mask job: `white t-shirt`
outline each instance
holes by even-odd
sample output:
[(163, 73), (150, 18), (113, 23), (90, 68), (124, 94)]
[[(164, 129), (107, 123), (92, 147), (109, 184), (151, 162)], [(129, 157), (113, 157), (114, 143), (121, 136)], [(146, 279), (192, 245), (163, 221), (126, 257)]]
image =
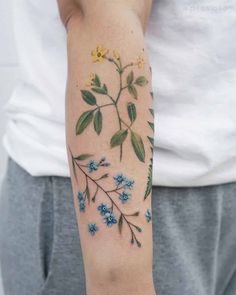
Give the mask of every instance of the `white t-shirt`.
[[(153, 80), (155, 119), (154, 184), (169, 186), (198, 186), (236, 181), (236, 5), (234, 0), (184, 0), (156, 0), (154, 2), (146, 40), (153, 72)], [(48, 175), (69, 176), (65, 144), (64, 97), (66, 78), (66, 34), (59, 18), (56, 0), (16, 0), (14, 8), (14, 17), (15, 37), (21, 71), (20, 78), (7, 107), (9, 121), (4, 139), (4, 144), (10, 156), (32, 175)]]

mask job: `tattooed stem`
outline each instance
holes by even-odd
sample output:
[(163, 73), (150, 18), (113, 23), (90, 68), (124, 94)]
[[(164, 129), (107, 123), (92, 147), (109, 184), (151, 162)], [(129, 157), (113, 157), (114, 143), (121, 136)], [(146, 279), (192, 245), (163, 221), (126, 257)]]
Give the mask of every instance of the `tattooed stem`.
[(114, 106), (116, 102), (115, 101), (112, 96), (107, 93), (106, 96), (110, 98), (112, 102), (112, 103)]
[[(113, 105), (115, 106), (116, 111), (119, 123), (119, 129), (122, 130), (122, 123), (121, 125), (122, 121), (122, 118), (121, 120), (120, 114), (118, 109), (117, 104)], [(120, 147), (120, 162), (122, 160), (123, 150), (123, 144), (121, 144)]]
[(118, 187), (112, 190), (107, 191), (108, 193), (117, 192), (122, 189), (124, 189), (124, 186), (120, 187)]
[(112, 58), (103, 57), (105, 58), (103, 59), (106, 59), (111, 62), (115, 64), (117, 68), (118, 71), (122, 70), (121, 69), (117, 62)]
[(128, 64), (122, 68), (122, 71), (126, 70), (125, 69), (134, 65), (135, 64), (132, 63)]
[(115, 104), (113, 103), (108, 103), (110, 104), (105, 104), (97, 107), (95, 110), (101, 108), (109, 106), (113, 106)]
[[(112, 98), (112, 96), (107, 93), (106, 95), (109, 97), (112, 102), (111, 104), (106, 104), (109, 105), (113, 105), (115, 108), (117, 115), (119, 127), (120, 131), (122, 128), (121, 123), (121, 119), (117, 105), (116, 101)], [(123, 150), (123, 146), (121, 143), (120, 148), (120, 162), (122, 159)]]
[(122, 119), (121, 118), (121, 123), (123, 123), (131, 132), (132, 130), (131, 129), (131, 125), (129, 125)]
[(119, 79), (120, 87), (117, 97), (115, 101), (116, 105), (117, 105), (120, 97), (123, 89), (122, 84), (122, 74), (123, 73), (119, 72)]

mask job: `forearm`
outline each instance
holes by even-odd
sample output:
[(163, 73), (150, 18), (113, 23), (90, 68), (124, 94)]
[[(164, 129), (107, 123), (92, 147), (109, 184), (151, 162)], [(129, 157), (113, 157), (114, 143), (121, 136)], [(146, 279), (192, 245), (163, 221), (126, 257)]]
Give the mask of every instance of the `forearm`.
[[(124, 10), (120, 5), (109, 6), (104, 9), (96, 9), (82, 18), (78, 17), (72, 18), (68, 24), (68, 77), (66, 106), (67, 142), (75, 205), (79, 227), (85, 267), (87, 291), (88, 295), (110, 294), (149, 295), (154, 294), (152, 275), (152, 227), (146, 215), (147, 211), (151, 209), (150, 186), (151, 180), (149, 181), (152, 152), (152, 119), (151, 75), (145, 48), (143, 32), (139, 17), (131, 10)], [(102, 47), (97, 48), (98, 43)]]

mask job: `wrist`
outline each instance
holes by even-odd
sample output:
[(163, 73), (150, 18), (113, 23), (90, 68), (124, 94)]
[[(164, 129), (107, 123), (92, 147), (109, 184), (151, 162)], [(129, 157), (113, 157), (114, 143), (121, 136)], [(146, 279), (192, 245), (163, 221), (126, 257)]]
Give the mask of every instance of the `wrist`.
[(90, 295), (111, 295), (109, 294), (116, 295), (156, 295), (155, 289), (153, 283), (154, 282), (147, 282), (144, 284), (140, 284), (137, 279), (136, 283), (131, 283), (123, 282), (125, 283), (119, 282), (100, 282), (100, 284), (92, 285), (87, 286), (87, 294)]
[(87, 293), (89, 295), (104, 295), (108, 294), (117, 295), (123, 294), (121, 295), (156, 295), (153, 282), (153, 277), (151, 271), (145, 271), (125, 270), (125, 266), (123, 269), (117, 269), (113, 268), (104, 273), (100, 271), (100, 273), (97, 272), (97, 276), (90, 277), (86, 277)]

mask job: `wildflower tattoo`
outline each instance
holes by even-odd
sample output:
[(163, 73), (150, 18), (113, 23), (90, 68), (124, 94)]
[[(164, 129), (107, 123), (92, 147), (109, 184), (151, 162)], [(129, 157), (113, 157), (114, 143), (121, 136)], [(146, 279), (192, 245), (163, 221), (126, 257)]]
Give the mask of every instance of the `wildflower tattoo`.
[(152, 220), (152, 214), (150, 209), (148, 209), (145, 214), (146, 220), (148, 223)]
[[(104, 118), (107, 114), (104, 109), (111, 108), (115, 116), (115, 121), (117, 125), (115, 132), (111, 134), (108, 133), (109, 147), (119, 150), (119, 162), (123, 160), (124, 149), (130, 145), (131, 150), (139, 161), (145, 163), (147, 151), (143, 141), (151, 143), (150, 149), (152, 154), (153, 148), (153, 135), (145, 137), (140, 135), (137, 128), (139, 127), (138, 120), (140, 116), (137, 110), (137, 101), (139, 98), (139, 89), (146, 86), (149, 82), (144, 75), (136, 74), (135, 68), (136, 66), (137, 72), (145, 67), (145, 61), (142, 54), (138, 55), (135, 59), (126, 64), (124, 64), (120, 53), (116, 50), (110, 50), (102, 45), (98, 45), (91, 52), (91, 59), (93, 63), (105, 66), (110, 66), (113, 71), (114, 68), (114, 75), (118, 82), (118, 89), (114, 94), (107, 85), (97, 73), (90, 73), (84, 88), (80, 90), (81, 98), (88, 107), (79, 117), (76, 122), (75, 131), (76, 136), (82, 135), (86, 129), (92, 127), (96, 134), (100, 136), (106, 127), (106, 122)], [(92, 222), (87, 224), (88, 235), (95, 236), (99, 235), (101, 227), (111, 231), (117, 229), (120, 234), (124, 235), (127, 231), (130, 235), (130, 243), (135, 245), (141, 247), (139, 236), (142, 232), (142, 228), (137, 224), (140, 215), (145, 216), (147, 222), (151, 221), (152, 217), (149, 209), (144, 213), (140, 213), (139, 211), (129, 212), (133, 197), (132, 196), (137, 181), (122, 173), (114, 175), (107, 169), (110, 165), (109, 161), (104, 157), (97, 159), (94, 155), (85, 153), (75, 156), (69, 148), (73, 172), (75, 179), (78, 183), (77, 173), (80, 177), (80, 183), (84, 184), (84, 188), (77, 192), (78, 209), (82, 219), (91, 206), (94, 207), (97, 214)], [(141, 192), (144, 196), (144, 200), (151, 195), (152, 185), (152, 156), (151, 156), (148, 171), (148, 177), (145, 192)], [(150, 107), (149, 112), (150, 118), (146, 121), (149, 127), (154, 130), (153, 118), (154, 112)], [(106, 184), (101, 180), (107, 179)], [(122, 101), (124, 97), (126, 101)], [(125, 106), (125, 110), (121, 109)], [(153, 97), (152, 91), (150, 94)]]
[(95, 234), (99, 229), (96, 224), (97, 223), (91, 223), (89, 224), (88, 225), (88, 230), (91, 235), (94, 236)]
[(107, 54), (109, 51), (108, 49), (103, 47), (102, 45), (98, 45), (91, 53), (93, 62), (103, 63), (104, 59), (104, 58)]
[[(152, 191), (152, 182), (153, 164), (153, 153), (154, 143), (154, 139), (153, 137), (147, 136), (148, 139), (150, 143), (150, 147), (151, 153), (150, 163), (148, 169), (148, 178), (147, 182), (144, 196), (144, 200), (145, 200), (151, 195)], [(151, 107), (149, 110), (149, 111), (152, 118), (152, 121), (149, 121), (147, 122), (153, 133), (154, 133), (154, 122), (153, 124), (154, 118), (154, 111)], [(153, 94), (154, 93), (150, 92), (151, 97), (153, 100)], [(152, 73), (151, 68), (150, 66), (150, 73)]]
[[(92, 155), (88, 154), (84, 154), (77, 156), (73, 156), (72, 152), (70, 151), (72, 165), (75, 178), (77, 179), (77, 170), (81, 171), (85, 181), (85, 189), (78, 192), (78, 203), (80, 212), (83, 213), (86, 211), (86, 206), (92, 203), (97, 203), (97, 196), (102, 194), (106, 198), (108, 203), (101, 203), (97, 206), (98, 216), (101, 215), (101, 222), (105, 224), (109, 228), (117, 226), (120, 233), (122, 232), (124, 224), (126, 224), (130, 232), (130, 240), (131, 244), (135, 244), (141, 248), (141, 244), (137, 237), (137, 233), (141, 233), (142, 229), (137, 225), (130, 221), (130, 218), (139, 216), (139, 212), (125, 213), (123, 206), (125, 206), (127, 202), (131, 200), (131, 191), (134, 186), (134, 180), (128, 178), (122, 173), (116, 175), (112, 177), (110, 177), (109, 173), (101, 174), (101, 176), (97, 178), (93, 177), (93, 172), (110, 165), (104, 157), (99, 161), (91, 160)], [(113, 187), (109, 190), (105, 189), (99, 181), (105, 178), (113, 179)], [(88, 232), (94, 236), (99, 229), (95, 222), (88, 225)], [(91, 195), (91, 186), (95, 186), (96, 190), (92, 197)], [(86, 164), (85, 161), (89, 161)]]
[[(93, 122), (93, 126), (95, 131), (99, 136), (103, 128), (103, 109), (107, 107), (115, 108), (118, 126), (118, 130), (110, 137), (110, 147), (112, 148), (119, 147), (120, 153), (120, 161), (122, 160), (123, 150), (123, 145), (129, 135), (132, 148), (136, 156), (141, 162), (145, 162), (145, 149), (142, 137), (136, 131), (133, 126), (137, 117), (136, 106), (135, 102), (133, 102), (138, 99), (138, 87), (143, 87), (148, 84), (148, 80), (143, 76), (137, 76), (136, 78), (132, 68), (136, 66), (140, 69), (144, 67), (145, 64), (143, 56), (139, 55), (136, 60), (124, 65), (123, 66), (120, 54), (115, 49), (113, 52), (113, 56), (108, 56), (109, 50), (101, 45), (98, 45), (91, 53), (93, 63), (103, 64), (105, 61), (114, 65), (115, 67), (116, 75), (118, 73), (119, 86), (118, 93), (114, 96), (111, 95), (105, 83), (102, 83), (100, 77), (94, 73), (89, 74), (89, 79), (86, 85), (91, 90), (81, 89), (81, 96), (85, 103), (92, 107), (92, 108), (82, 113), (77, 122), (75, 131), (77, 136), (78, 135), (82, 134), (87, 127)], [(127, 122), (122, 118), (119, 106), (121, 95), (124, 91), (128, 91), (129, 95), (135, 100), (127, 103), (127, 113), (129, 118), (129, 122)], [(107, 103), (99, 104), (99, 94), (107, 97)], [(126, 82), (124, 86), (123, 77), (129, 67), (131, 70), (126, 76)]]

